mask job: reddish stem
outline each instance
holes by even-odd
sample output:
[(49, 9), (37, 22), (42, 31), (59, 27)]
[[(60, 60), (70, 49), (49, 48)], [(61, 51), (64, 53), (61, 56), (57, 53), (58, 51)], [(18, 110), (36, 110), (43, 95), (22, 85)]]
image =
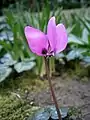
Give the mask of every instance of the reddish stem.
[(49, 84), (51, 92), (52, 97), (55, 105), (58, 116), (59, 120), (62, 120), (60, 111), (58, 105), (55, 94), (53, 88), (52, 83), (50, 77), (50, 71), (49, 64), (48, 60), (50, 60), (46, 57), (44, 57), (45, 59), (45, 64), (47, 77)]

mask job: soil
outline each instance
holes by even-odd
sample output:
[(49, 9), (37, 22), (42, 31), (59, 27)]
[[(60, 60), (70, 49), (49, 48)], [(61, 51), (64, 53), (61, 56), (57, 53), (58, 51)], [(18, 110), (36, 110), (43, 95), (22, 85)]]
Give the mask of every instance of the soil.
[[(70, 78), (66, 75), (68, 74), (64, 74), (61, 76), (52, 78), (52, 82), (56, 95), (59, 106), (66, 107), (71, 107), (71, 106), (75, 107), (79, 107), (81, 109), (84, 120), (90, 120), (90, 82), (89, 78), (85, 77), (81, 79), (89, 79), (83, 82), (81, 81), (83, 80), (77, 80), (77, 78), (73, 77), (74, 78)], [(51, 98), (49, 88), (48, 86), (47, 88), (39, 92), (34, 92), (34, 93), (32, 92), (28, 93), (27, 98), (27, 99), (29, 102), (42, 107), (46, 106), (51, 105), (53, 104), (53, 100)]]

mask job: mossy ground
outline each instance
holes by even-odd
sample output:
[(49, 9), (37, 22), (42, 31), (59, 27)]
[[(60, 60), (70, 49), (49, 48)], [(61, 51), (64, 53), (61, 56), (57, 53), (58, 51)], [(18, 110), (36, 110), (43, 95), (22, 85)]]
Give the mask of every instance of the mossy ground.
[(23, 120), (29, 116), (36, 110), (39, 108), (37, 107), (31, 106), (24, 101), (20, 100), (14, 96), (13, 95), (10, 95), (6, 96), (1, 96), (0, 99), (0, 120)]
[[(18, 76), (17, 75), (12, 78), (7, 78), (4, 82), (0, 84), (0, 120), (26, 120), (26, 118), (32, 115), (35, 111), (39, 109), (39, 103), (42, 105), (48, 105), (51, 101), (49, 98), (50, 94), (47, 89), (48, 87), (48, 82), (47, 80), (43, 80), (43, 81), (39, 79), (36, 75), (28, 71), (28, 72), (23, 73)], [(83, 102), (85, 101), (80, 98), (82, 97), (82, 93), (84, 93), (89, 96), (89, 92), (88, 94), (89, 88), (89, 79), (87, 76), (86, 72), (84, 72), (84, 69), (83, 69), (78, 66), (76, 66), (74, 70), (71, 69), (65, 72), (65, 73), (63, 72), (61, 76), (54, 79), (53, 79), (52, 83), (53, 82), (56, 93), (58, 93), (58, 96), (57, 96), (60, 101), (58, 102), (62, 105), (66, 103), (67, 104), (71, 103), (73, 107), (74, 103), (75, 102), (79, 104), (81, 99), (82, 101)], [(25, 96), (27, 92), (30, 93), (37, 93), (36, 99), (37, 103), (38, 106), (36, 106), (26, 99)], [(84, 83), (76, 81), (71, 81), (73, 80), (73, 76), (80, 77), (78, 78), (83, 78), (83, 79)], [(71, 100), (73, 101), (63, 99), (63, 97), (71, 98), (75, 97), (76, 101)], [(79, 90), (79, 92), (81, 97), (77, 96), (78, 93)], [(85, 92), (84, 90), (82, 91), (83, 86), (85, 88)], [(28, 98), (33, 97), (29, 95)], [(89, 98), (83, 98), (86, 100)], [(37, 101), (37, 97), (38, 95), (38, 99)], [(78, 99), (80, 99), (79, 101), (78, 103)], [(81, 81), (83, 80), (81, 79), (80, 79)], [(77, 87), (77, 88), (75, 87), (76, 85)], [(63, 100), (60, 100), (61, 98)], [(61, 92), (59, 91), (62, 90)], [(70, 93), (72, 92), (73, 94)], [(87, 82), (85, 82), (86, 80)], [(75, 94), (76, 92), (77, 94)], [(73, 95), (74, 93), (74, 97)], [(83, 74), (83, 77), (82, 76)], [(85, 78), (86, 76), (86, 79)], [(84, 84), (85, 83), (85, 86)], [(74, 89), (71, 89), (72, 88)]]
[[(25, 93), (26, 89), (28, 91), (40, 91), (40, 90), (45, 88), (47, 86), (47, 82), (44, 82), (38, 79), (35, 78), (37, 77), (34, 75), (33, 75), (28, 72), (25, 73), (19, 76), (14, 79), (12, 79), (8, 78), (5, 82), (0, 85), (0, 120), (24, 120), (34, 112), (38, 109), (40, 109), (36, 106), (30, 105), (31, 104), (27, 102), (24, 98)], [(34, 76), (35, 76), (34, 78), (33, 76)]]

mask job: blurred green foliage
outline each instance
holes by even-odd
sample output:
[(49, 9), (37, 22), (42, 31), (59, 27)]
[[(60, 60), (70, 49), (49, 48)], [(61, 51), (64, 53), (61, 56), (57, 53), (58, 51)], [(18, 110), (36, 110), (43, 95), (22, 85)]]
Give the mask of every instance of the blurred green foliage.
[[(75, 13), (71, 13), (69, 18), (66, 16), (68, 16), (67, 14), (63, 14), (62, 9), (63, 8), (60, 8), (56, 5), (51, 12), (51, 9), (50, 4), (47, 3), (46, 5), (45, 3), (42, 9), (37, 4), (37, 8), (36, 8), (38, 12), (35, 12), (34, 9), (23, 10), (23, 5), (21, 5), (17, 4), (16, 9), (15, 11), (10, 9), (6, 10), (4, 10), (5, 19), (10, 28), (9, 30), (13, 33), (13, 38), (12, 42), (7, 36), (8, 40), (3, 39), (3, 40), (0, 41), (1, 48), (0, 51), (1, 54), (0, 55), (1, 57), (5, 55), (7, 53), (9, 53), (14, 61), (17, 61), (13, 63), (13, 68), (18, 72), (26, 71), (26, 70), (34, 68), (34, 72), (38, 75), (41, 75), (41, 77), (43, 73), (45, 74), (43, 58), (41, 57), (39, 57), (30, 52), (30, 50), (28, 47), (24, 33), (24, 27), (27, 25), (29, 25), (39, 29), (46, 33), (46, 32), (48, 21), (49, 20), (51, 16), (55, 16), (57, 24), (61, 22), (62, 22), (67, 26), (67, 30), (68, 34), (69, 34), (68, 39), (69, 40), (67, 49), (63, 52), (65, 53), (61, 53), (55, 57), (59, 58), (57, 59), (63, 59), (68, 62), (68, 61), (73, 60), (78, 58), (81, 60), (86, 60), (87, 56), (88, 58), (90, 54), (89, 47), (90, 49), (90, 34), (89, 36), (90, 30), (90, 21), (88, 17), (81, 17), (77, 14)], [(54, 73), (55, 71), (55, 59), (51, 58), (50, 60), (51, 70), (51, 75), (53, 71)], [(30, 65), (33, 67), (28, 68), (28, 65)], [(12, 67), (11, 64), (8, 66)], [(36, 66), (35, 68), (35, 64), (36, 62)], [(1, 51), (3, 50), (4, 52)], [(3, 70), (5, 69), (4, 67)], [(22, 65), (22, 69), (21, 67)], [(61, 55), (62, 54), (64, 55)], [(90, 64), (90, 61), (89, 62)]]
[[(83, 17), (78, 14), (74, 12), (75, 13), (72, 13), (70, 17), (71, 17), (71, 21), (69, 25), (67, 22), (67, 24), (69, 27), (70, 28), (66, 30), (69, 30), (68, 41), (68, 46), (65, 52), (64, 53), (60, 53), (57, 58), (61, 59), (61, 57), (64, 61), (65, 62), (73, 61), (76, 60), (84, 62), (85, 66), (85, 67), (89, 67), (90, 65), (90, 23), (89, 16), (85, 15)], [(66, 19), (68, 19), (65, 16), (63, 17)]]
[[(54, 7), (53, 11), (51, 12), (49, 4), (46, 5), (48, 6), (44, 6), (41, 13), (40, 8), (37, 8), (37, 11), (39, 12), (32, 12), (30, 8), (28, 11), (23, 11), (23, 8), (21, 4), (21, 6), (17, 5), (17, 8), (15, 12), (7, 9), (4, 11), (6, 18), (6, 23), (9, 25), (10, 29), (10, 30), (13, 34), (13, 38), (12, 42), (8, 37), (8, 40), (7, 40), (4, 39), (0, 41), (0, 45), (2, 46), (1, 50), (3, 49), (5, 52), (0, 56), (4, 56), (7, 53), (9, 53), (14, 61), (16, 61), (17, 62), (13, 63), (14, 67), (15, 70), (21, 72), (19, 71), (23, 71), (19, 69), (27, 70), (32, 68), (33, 67), (29, 68), (28, 67), (29, 64), (26, 64), (27, 59), (29, 59), (30, 64), (33, 60), (36, 61), (36, 66), (35, 71), (37, 75), (43, 75), (41, 74), (45, 71), (43, 67), (44, 67), (43, 58), (41, 57), (36, 56), (32, 53), (30, 51), (28, 47), (26, 39), (24, 33), (24, 27), (27, 25), (29, 25), (37, 28), (41, 30), (46, 33), (46, 32), (48, 21), (52, 15), (56, 16), (56, 19), (57, 23), (60, 23), (61, 19), (61, 8), (58, 9), (58, 11), (57, 11), (57, 7)], [(52, 64), (54, 64), (53, 60), (51, 60), (52, 62)], [(21, 68), (22, 64), (23, 65), (24, 68)], [(33, 56), (36, 59), (32, 59)], [(18, 64), (18, 67), (15, 66), (17, 66), (16, 63)], [(31, 64), (31, 66), (35, 66), (33, 65)], [(17, 67), (18, 69), (18, 70), (16, 69)], [(26, 65), (27, 67), (24, 66)], [(24, 64), (23, 62), (24, 60)], [(11, 64), (10, 65), (11, 67)]]

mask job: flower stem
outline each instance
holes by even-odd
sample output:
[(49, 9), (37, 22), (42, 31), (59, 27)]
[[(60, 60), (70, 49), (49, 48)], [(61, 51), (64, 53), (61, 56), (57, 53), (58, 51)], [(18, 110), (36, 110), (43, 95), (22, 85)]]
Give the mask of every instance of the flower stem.
[(49, 59), (47, 57), (43, 57), (45, 58), (45, 64), (47, 77), (49, 84), (51, 92), (51, 94), (53, 98), (53, 99), (56, 109), (58, 116), (59, 120), (62, 120), (60, 111), (58, 105), (55, 94), (53, 88), (50, 77), (50, 72), (49, 63)]

